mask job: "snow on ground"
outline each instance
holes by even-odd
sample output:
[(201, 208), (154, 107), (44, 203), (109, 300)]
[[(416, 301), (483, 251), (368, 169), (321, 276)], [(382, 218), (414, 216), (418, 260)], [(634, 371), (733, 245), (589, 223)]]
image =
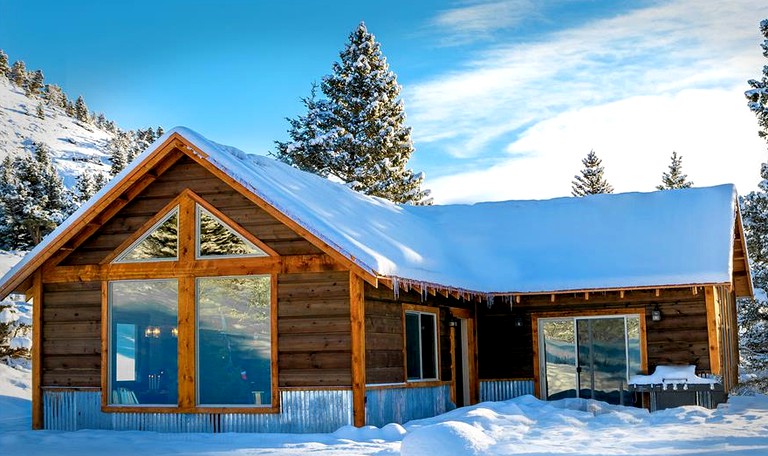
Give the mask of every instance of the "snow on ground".
[(692, 406), (671, 409), (650, 414), (646, 410), (610, 405), (594, 401), (574, 399), (546, 402), (527, 396), (501, 402), (488, 402), (455, 410), (437, 417), (409, 422), (403, 426), (391, 424), (380, 429), (344, 427), (332, 434), (164, 434), (155, 432), (82, 430), (76, 432), (30, 431), (30, 371), (16, 369), (0, 364), (0, 447), (2, 454), (32, 456), (40, 455), (79, 456), (102, 455), (118, 456), (139, 454), (212, 456), (299, 455), (311, 454), (332, 456), (373, 455), (381, 456), (552, 455), (592, 456), (609, 455), (689, 456), (694, 455), (757, 456), (768, 455), (768, 396), (734, 397), (714, 411)]

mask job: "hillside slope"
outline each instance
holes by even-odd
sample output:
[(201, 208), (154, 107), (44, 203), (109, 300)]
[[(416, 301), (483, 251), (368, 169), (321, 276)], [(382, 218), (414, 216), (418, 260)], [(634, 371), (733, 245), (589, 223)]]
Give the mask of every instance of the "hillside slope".
[[(76, 178), (87, 169), (108, 174), (109, 168), (109, 155), (107, 145), (113, 135), (92, 125), (82, 123), (69, 116), (60, 108), (47, 107), (41, 98), (28, 98), (22, 89), (14, 86), (5, 77), (0, 77), (0, 161), (10, 154), (18, 153), (24, 150), (31, 151), (33, 142), (42, 142), (49, 147), (54, 165), (64, 180), (65, 186), (72, 188)], [(37, 118), (36, 109), (41, 102), (44, 107), (45, 119)]]

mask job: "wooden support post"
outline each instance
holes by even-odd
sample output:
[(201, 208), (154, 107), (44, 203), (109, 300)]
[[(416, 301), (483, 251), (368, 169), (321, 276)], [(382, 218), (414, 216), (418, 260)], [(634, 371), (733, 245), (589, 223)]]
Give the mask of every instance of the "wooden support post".
[(584, 295), (585, 302), (586, 301), (590, 300), (589, 299), (589, 292), (585, 292)]
[(556, 298), (556, 295), (555, 294), (551, 294), (551, 302), (554, 303)]
[(716, 302), (716, 295), (714, 286), (706, 286), (704, 290), (705, 292), (705, 300), (707, 320), (709, 354), (711, 374), (721, 375), (721, 359), (720, 352), (721, 342), (720, 338), (721, 334), (720, 328), (721, 322), (720, 323), (719, 307)]
[(44, 421), (42, 395), (42, 357), (43, 339), (42, 335), (43, 325), (43, 312), (42, 308), (43, 302), (42, 275), (41, 268), (38, 268), (33, 274), (33, 282), (31, 296), (26, 297), (33, 299), (33, 326), (31, 362), (32, 362), (32, 428), (38, 430), (44, 428)]
[(364, 302), (364, 283), (362, 278), (350, 270), (350, 280), (349, 284), (350, 292), (351, 345), (351, 368), (353, 403), (353, 424), (357, 427), (365, 426), (366, 422), (365, 401), (365, 386), (366, 382), (365, 359), (365, 325)]
[(624, 299), (625, 295), (625, 291), (624, 290), (620, 290), (620, 299)]
[(180, 277), (178, 283), (178, 342), (179, 363), (178, 368), (179, 372), (178, 379), (178, 405), (181, 410), (193, 410), (196, 404), (195, 383), (195, 355), (196, 351), (195, 336), (196, 307), (195, 296), (195, 277)]

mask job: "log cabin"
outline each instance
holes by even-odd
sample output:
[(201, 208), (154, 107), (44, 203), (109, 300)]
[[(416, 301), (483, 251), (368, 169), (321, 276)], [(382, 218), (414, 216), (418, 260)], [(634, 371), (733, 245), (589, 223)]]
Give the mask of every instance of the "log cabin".
[(179, 126), (164, 135), (0, 279), (0, 295), (23, 294), (33, 303), (33, 428), (38, 429), (128, 429), (173, 432), (330, 432), (344, 425), (377, 425), (433, 416), (459, 406), (532, 394), (544, 399), (584, 397), (624, 404), (640, 402), (627, 388), (628, 377), (665, 365), (695, 365), (697, 374), (715, 377), (727, 392), (738, 380), (738, 350), (735, 298), (753, 294), (735, 189), (732, 185), (656, 192), (440, 206), (399, 205), (353, 192), (346, 187), (269, 159), (209, 141), (194, 131)]

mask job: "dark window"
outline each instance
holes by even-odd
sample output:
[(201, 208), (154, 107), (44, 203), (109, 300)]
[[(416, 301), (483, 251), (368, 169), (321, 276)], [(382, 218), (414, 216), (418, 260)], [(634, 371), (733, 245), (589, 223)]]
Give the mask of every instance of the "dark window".
[(418, 380), (437, 379), (437, 343), (436, 318), (435, 314), (422, 312), (406, 312), (405, 316), (406, 324), (406, 351), (407, 375), (409, 380)]

